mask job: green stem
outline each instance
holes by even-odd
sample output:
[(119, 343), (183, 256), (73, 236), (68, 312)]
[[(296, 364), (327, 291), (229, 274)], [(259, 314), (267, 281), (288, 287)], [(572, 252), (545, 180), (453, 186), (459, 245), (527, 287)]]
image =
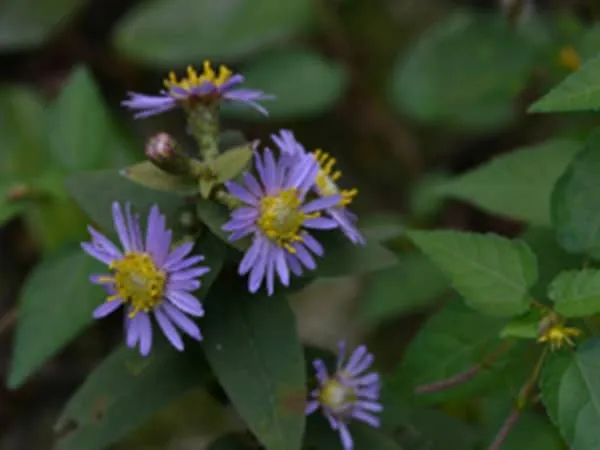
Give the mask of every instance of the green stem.
[(219, 155), (218, 145), (220, 128), (219, 123), (219, 110), (218, 103), (208, 105), (199, 103), (194, 105), (187, 110), (188, 116), (188, 126), (198, 145), (199, 153), (203, 160), (209, 163)]

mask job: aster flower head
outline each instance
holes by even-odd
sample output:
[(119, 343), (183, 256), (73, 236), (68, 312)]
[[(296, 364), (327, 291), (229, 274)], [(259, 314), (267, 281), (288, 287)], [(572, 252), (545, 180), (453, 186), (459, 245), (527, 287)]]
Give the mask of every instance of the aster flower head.
[(202, 338), (199, 328), (188, 316), (202, 317), (204, 313), (202, 305), (191, 293), (201, 286), (200, 277), (210, 271), (209, 267), (197, 266), (205, 258), (200, 255), (191, 256), (193, 242), (184, 243), (171, 250), (172, 232), (166, 228), (165, 217), (155, 205), (150, 210), (145, 238), (142, 233), (138, 214), (133, 216), (130, 204), (126, 205), (124, 213), (119, 203), (114, 201), (112, 208), (113, 220), (122, 248), (118, 248), (106, 237), (89, 226), (91, 241), (82, 243), (83, 251), (107, 265), (110, 273), (91, 276), (90, 281), (105, 288), (110, 296), (92, 313), (95, 319), (103, 318), (122, 307), (125, 313), (125, 324), (126, 343), (131, 348), (138, 346), (141, 355), (148, 355), (152, 346), (152, 332), (151, 315), (155, 318), (161, 330), (175, 348), (181, 351), (184, 347), (180, 330), (199, 342)]
[(352, 420), (362, 421), (375, 428), (380, 427), (380, 419), (375, 415), (382, 411), (383, 407), (379, 401), (380, 393), (380, 383), (379, 374), (375, 372), (367, 372), (374, 361), (374, 357), (364, 345), (357, 347), (346, 362), (346, 343), (342, 341), (338, 344), (339, 350), (335, 372), (330, 377), (324, 362), (319, 359), (313, 361), (318, 387), (312, 391), (306, 406), (306, 414), (309, 415), (320, 409), (328, 421), (332, 429), (338, 431), (344, 450), (351, 450), (355, 447), (348, 426)]
[(221, 65), (217, 74), (208, 60), (203, 63), (203, 71), (199, 74), (192, 66), (188, 66), (186, 75), (179, 80), (174, 72), (170, 72), (169, 76), (164, 82), (165, 89), (161, 90), (158, 96), (129, 92), (129, 98), (120, 104), (137, 112), (134, 117), (141, 118), (159, 114), (172, 109), (180, 105), (191, 105), (197, 102), (211, 103), (221, 100), (237, 102), (250, 106), (264, 115), (268, 115), (267, 110), (257, 102), (265, 100), (271, 100), (275, 97), (258, 90), (236, 88), (245, 81), (241, 74), (234, 74), (230, 69), (223, 65)]
[[(340, 228), (349, 239), (355, 244), (365, 245), (365, 240), (356, 225), (357, 221), (357, 216), (351, 212), (348, 208), (358, 193), (358, 189), (341, 189), (337, 183), (342, 176), (342, 172), (334, 168), (336, 160), (327, 153), (323, 152), (320, 148), (313, 152), (314, 156), (319, 164), (319, 171), (312, 188), (315, 193), (322, 197), (334, 195), (341, 195), (341, 199), (338, 203), (327, 209), (327, 213), (331, 218), (337, 222)], [(279, 134), (272, 135), (272, 139), (277, 145), (287, 162), (291, 165), (295, 164), (295, 158), (307, 153), (303, 145), (298, 142), (292, 132), (288, 130), (281, 130)]]
[(322, 216), (322, 211), (339, 202), (339, 195), (307, 200), (307, 193), (314, 183), (319, 170), (318, 164), (311, 155), (305, 155), (297, 159), (294, 166), (290, 167), (282, 157), (276, 158), (269, 148), (263, 152), (255, 151), (255, 167), (259, 177), (246, 172), (243, 176), (243, 185), (230, 181), (225, 185), (230, 194), (237, 198), (244, 205), (233, 210), (231, 220), (222, 227), (224, 231), (230, 232), (229, 241), (235, 241), (248, 236), (252, 236), (252, 243), (242, 259), (238, 270), (241, 275), (249, 274), (249, 292), (256, 292), (265, 280), (269, 296), (274, 292), (275, 274), (284, 286), (290, 285), (290, 271), (297, 276), (301, 275), (304, 268), (313, 270), (317, 267), (313, 255), (322, 256), (324, 251), (322, 246), (308, 230), (313, 229), (332, 229), (338, 226), (334, 220)]

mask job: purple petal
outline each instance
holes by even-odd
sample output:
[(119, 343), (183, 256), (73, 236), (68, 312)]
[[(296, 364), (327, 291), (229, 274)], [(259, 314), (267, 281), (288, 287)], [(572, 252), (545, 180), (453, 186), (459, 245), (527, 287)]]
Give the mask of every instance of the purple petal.
[(90, 243), (85, 242), (80, 244), (85, 253), (94, 258), (102, 262), (107, 265), (109, 265), (115, 260), (112, 256), (101, 250), (96, 248)]
[(323, 210), (337, 205), (342, 200), (342, 196), (338, 194), (325, 197), (321, 197), (311, 201), (302, 207), (302, 211), (306, 213), (310, 213)]
[(171, 322), (166, 314), (161, 311), (162, 307), (158, 307), (154, 312), (155, 317), (160, 327), (164, 334), (171, 343), (177, 350), (181, 351), (184, 349), (184, 345), (180, 335), (176, 328)]
[(344, 361), (346, 357), (347, 345), (345, 340), (340, 340), (338, 343), (338, 352), (336, 364), (336, 370), (337, 372), (341, 371), (344, 364)]
[(288, 266), (294, 275), (298, 276), (302, 276), (303, 271), (302, 267), (299, 261), (293, 254), (287, 252), (286, 257), (286, 258)]
[(265, 276), (269, 254), (273, 250), (270, 242), (266, 239), (261, 239), (260, 252), (250, 272), (249, 283), (249, 291), (252, 293), (256, 292), (260, 287)]
[(260, 185), (256, 179), (252, 174), (246, 172), (243, 176), (244, 183), (250, 192), (255, 196), (259, 198), (264, 197), (264, 192)]
[(323, 246), (308, 232), (304, 232), (301, 237), (302, 237), (302, 241), (310, 251), (314, 253), (318, 256), (322, 256), (324, 252)]
[(173, 272), (182, 270), (193, 266), (198, 263), (204, 261), (205, 257), (201, 255), (197, 255), (186, 259), (184, 259), (179, 262), (174, 263), (174, 264), (167, 268), (168, 267), (163, 266), (164, 269)]
[(264, 157), (265, 177), (263, 181), (265, 186), (265, 190), (267, 194), (280, 187), (277, 182), (277, 166), (272, 152), (268, 148), (264, 152)]
[(303, 226), (307, 228), (327, 230), (338, 228), (338, 224), (335, 220), (324, 217), (319, 217), (315, 218), (304, 220)]
[(314, 259), (301, 243), (297, 243), (294, 247), (296, 251), (295, 255), (296, 255), (302, 264), (310, 270), (314, 270), (316, 267), (316, 263)]
[(245, 252), (244, 256), (241, 261), (238, 270), (238, 274), (245, 275), (252, 267), (260, 254), (262, 246), (264, 241), (259, 239), (255, 239), (252, 243), (249, 249)]
[(163, 310), (168, 316), (175, 325), (195, 340), (199, 341), (203, 340), (198, 326), (184, 314), (172, 305), (165, 303), (163, 306)]
[(88, 226), (88, 230), (92, 238), (92, 242), (93, 246), (101, 250), (105, 253), (111, 255), (115, 259), (119, 259), (123, 256), (121, 251), (107, 238), (102, 234), (93, 229), (91, 226)]
[(318, 408), (320, 404), (319, 401), (315, 400), (310, 400), (312, 401), (308, 401), (305, 408), (305, 414), (308, 415), (309, 415), (315, 412)]
[(117, 309), (122, 306), (122, 301), (118, 299), (114, 299), (116, 300), (108, 301), (103, 303), (94, 310), (93, 315), (94, 319), (99, 319), (107, 316), (113, 312)]
[(254, 207), (239, 207), (232, 211), (231, 216), (234, 219), (242, 221), (254, 221), (258, 218), (259, 214), (259, 210)]
[(339, 428), (340, 439), (341, 439), (343, 449), (346, 450), (353, 450), (354, 446), (353, 440), (346, 424), (342, 423), (340, 423)]
[(368, 353), (366, 346), (362, 345), (354, 350), (348, 362), (346, 367), (346, 371), (350, 373), (354, 373), (357, 364), (359, 364), (362, 360)]
[(289, 269), (286, 260), (285, 253), (282, 249), (278, 249), (275, 255), (275, 262), (277, 273), (281, 282), (284, 286), (288, 286), (290, 279)]
[(313, 361), (313, 366), (315, 370), (315, 374), (318, 381), (320, 385), (324, 385), (327, 381), (328, 377), (328, 373), (326, 367), (324, 363), (321, 359), (317, 359)]
[(195, 291), (201, 286), (201, 282), (198, 280), (192, 279), (194, 280), (179, 280), (177, 281), (169, 280), (167, 284), (167, 290), (186, 291)]
[(142, 244), (141, 232), (139, 225), (139, 218), (133, 216), (131, 208), (131, 204), (127, 202), (125, 209), (126, 227), (129, 233), (129, 241), (133, 250), (137, 252), (141, 252), (144, 250)]
[(183, 311), (193, 316), (200, 317), (204, 316), (204, 310), (200, 302), (192, 295), (184, 291), (174, 291), (168, 290), (166, 293), (167, 298), (178, 308)]
[(380, 419), (369, 413), (356, 408), (352, 413), (352, 417), (357, 420), (364, 422), (371, 426), (375, 428), (380, 428)]
[(176, 248), (168, 255), (163, 267), (164, 270), (171, 270), (172, 266), (182, 261), (192, 250), (194, 246), (194, 242), (185, 242)]
[(140, 336), (138, 323), (137, 316), (133, 318), (129, 318), (129, 314), (131, 313), (131, 308), (127, 308), (125, 317), (126, 331), (126, 345), (130, 348), (134, 348), (138, 341)]
[(251, 229), (254, 225), (254, 221), (248, 220), (233, 219), (228, 222), (224, 224), (221, 228), (223, 231), (232, 232), (246, 230)]
[(172, 273), (171, 280), (176, 281), (182, 281), (191, 279), (195, 279), (202, 276), (210, 271), (210, 267), (201, 266), (203, 267), (199, 267), (177, 272)]
[(140, 352), (143, 356), (147, 356), (150, 352), (152, 345), (152, 328), (150, 318), (148, 314), (144, 312), (139, 312), (136, 316), (139, 322), (138, 326), (139, 334)]
[(255, 206), (257, 206), (259, 203), (258, 199), (254, 196), (244, 187), (232, 181), (229, 181), (224, 184), (230, 194), (236, 197), (246, 203)]
[(112, 205), (113, 219), (114, 225), (121, 243), (126, 252), (131, 251), (133, 248), (129, 238), (129, 234), (123, 214), (121, 207), (118, 202), (114, 201)]
[(366, 411), (373, 412), (379, 412), (383, 411), (383, 407), (380, 403), (371, 401), (360, 400), (355, 403), (356, 407)]

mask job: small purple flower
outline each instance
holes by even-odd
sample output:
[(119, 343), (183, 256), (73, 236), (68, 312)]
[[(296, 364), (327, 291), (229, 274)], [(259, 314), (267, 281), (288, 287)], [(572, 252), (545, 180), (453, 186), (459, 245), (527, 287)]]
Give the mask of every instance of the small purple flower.
[(189, 65), (187, 69), (187, 76), (178, 81), (174, 72), (170, 72), (169, 77), (164, 83), (166, 89), (160, 91), (160, 95), (156, 96), (129, 92), (129, 99), (122, 101), (122, 105), (137, 112), (134, 118), (143, 118), (154, 115), (173, 109), (181, 103), (186, 104), (195, 101), (204, 101), (211, 102), (221, 99), (245, 104), (255, 109), (264, 115), (268, 115), (267, 110), (257, 102), (267, 100), (271, 100), (275, 97), (258, 90), (234, 88), (244, 82), (244, 77), (240, 74), (235, 74), (225, 66), (220, 66), (218, 74), (213, 70), (209, 61), (204, 61), (203, 72), (199, 73)]
[[(320, 169), (312, 189), (320, 196), (341, 195), (341, 199), (339, 203), (327, 209), (327, 214), (338, 223), (339, 227), (350, 240), (353, 244), (365, 245), (365, 240), (356, 225), (358, 217), (347, 208), (351, 203), (359, 191), (356, 189), (340, 189), (337, 182), (342, 175), (341, 171), (334, 169), (335, 159), (320, 149), (316, 149), (313, 153), (320, 167)], [(287, 163), (291, 166), (295, 165), (295, 158), (301, 155), (307, 154), (306, 150), (296, 139), (293, 133), (288, 130), (281, 130), (279, 135), (275, 134), (271, 136), (273, 140), (279, 148)]]
[(199, 328), (188, 316), (202, 317), (204, 313), (202, 305), (191, 293), (202, 285), (198, 278), (209, 272), (210, 268), (196, 265), (205, 259), (202, 255), (190, 256), (193, 246), (192, 242), (184, 243), (171, 250), (172, 232), (166, 228), (165, 219), (155, 204), (150, 210), (145, 241), (140, 226), (139, 215), (132, 215), (130, 204), (126, 205), (124, 214), (118, 202), (112, 204), (113, 221), (122, 247), (122, 251), (102, 234), (89, 227), (92, 241), (82, 243), (83, 251), (107, 265), (111, 273), (91, 276), (91, 281), (104, 287), (109, 294), (107, 300), (94, 311), (93, 316), (97, 319), (105, 317), (123, 306), (125, 310), (125, 325), (126, 343), (131, 348), (138, 346), (141, 355), (148, 355), (152, 346), (152, 329), (150, 317), (152, 313), (163, 333), (175, 348), (182, 352), (184, 345), (178, 329), (198, 341), (203, 340)]
[(310, 415), (320, 408), (329, 422), (332, 429), (338, 431), (344, 450), (352, 450), (354, 446), (348, 425), (351, 420), (359, 420), (377, 429), (380, 425), (380, 419), (374, 414), (382, 411), (383, 407), (379, 401), (380, 391), (379, 373), (373, 372), (365, 373), (373, 363), (374, 357), (363, 344), (355, 349), (347, 362), (345, 362), (345, 354), (346, 346), (344, 341), (340, 341), (336, 372), (330, 377), (323, 360), (318, 359), (313, 362), (319, 387), (311, 392), (311, 397), (306, 406), (306, 414)]
[(236, 241), (249, 235), (253, 237), (252, 244), (243, 257), (238, 270), (241, 275), (249, 274), (249, 291), (254, 293), (259, 289), (265, 279), (269, 295), (273, 294), (275, 273), (284, 286), (290, 285), (290, 271), (297, 276), (302, 274), (303, 266), (310, 270), (316, 269), (316, 262), (312, 255), (322, 256), (324, 252), (322, 245), (306, 229), (332, 229), (338, 226), (334, 220), (322, 216), (320, 212), (341, 201), (339, 195), (318, 198), (311, 201), (306, 200), (307, 192), (314, 183), (320, 167), (311, 154), (299, 157), (293, 167), (289, 167), (282, 158), (276, 159), (270, 149), (265, 149), (263, 155), (255, 151), (255, 166), (258, 173), (258, 179), (248, 172), (243, 175), (243, 185), (231, 181), (225, 184), (229, 193), (241, 201), (245, 205), (232, 210), (232, 218), (222, 229), (231, 233), (229, 241)]

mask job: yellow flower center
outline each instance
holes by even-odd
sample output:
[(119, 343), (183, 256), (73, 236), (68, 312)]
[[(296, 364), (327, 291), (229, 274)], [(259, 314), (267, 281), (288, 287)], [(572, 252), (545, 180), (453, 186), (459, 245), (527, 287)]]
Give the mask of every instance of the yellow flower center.
[(342, 172), (338, 170), (333, 171), (336, 160), (327, 153), (323, 152), (320, 148), (313, 153), (320, 166), (320, 169), (316, 179), (317, 188), (321, 196), (329, 196), (339, 194), (343, 197), (340, 201), (339, 206), (346, 206), (350, 204), (358, 193), (356, 188), (348, 190), (341, 190), (335, 182), (342, 176)]
[(579, 55), (575, 49), (571, 46), (566, 46), (560, 49), (559, 56), (559, 64), (563, 67), (569, 70), (574, 71), (578, 70), (581, 65), (581, 59)]
[(187, 76), (183, 77), (179, 80), (174, 72), (169, 72), (169, 78), (164, 81), (164, 86), (168, 89), (178, 87), (188, 91), (195, 87), (201, 86), (205, 83), (210, 83), (218, 87), (220, 87), (230, 79), (233, 73), (230, 69), (223, 65), (219, 67), (218, 75), (212, 67), (210, 61), (204, 61), (202, 73), (198, 73), (192, 66), (187, 66)]
[(149, 254), (136, 252), (127, 252), (121, 260), (112, 262), (109, 267), (113, 272), (113, 277), (104, 277), (101, 281), (114, 283), (116, 294), (108, 298), (109, 301), (120, 299), (134, 308), (129, 317), (134, 317), (138, 312), (142, 311), (147, 312), (153, 309), (163, 301), (166, 281), (166, 274), (158, 268)]
[(551, 327), (539, 337), (538, 342), (548, 342), (552, 350), (560, 349), (560, 348), (568, 346), (574, 346), (574, 342), (572, 338), (581, 335), (581, 329), (565, 327), (563, 324), (556, 324)]
[(295, 253), (295, 249), (290, 245), (294, 242), (302, 240), (300, 233), (303, 223), (308, 219), (319, 217), (319, 213), (306, 214), (299, 209), (301, 205), (301, 200), (295, 188), (294, 189), (283, 190), (274, 195), (263, 197), (260, 203), (260, 214), (257, 223), (267, 237), (274, 241), (281, 247), (283, 247), (291, 253)]
[(329, 379), (322, 388), (319, 396), (319, 400), (321, 404), (333, 410), (334, 411), (343, 409), (352, 404), (356, 401), (357, 397), (354, 389), (343, 384), (339, 381), (335, 379)]

